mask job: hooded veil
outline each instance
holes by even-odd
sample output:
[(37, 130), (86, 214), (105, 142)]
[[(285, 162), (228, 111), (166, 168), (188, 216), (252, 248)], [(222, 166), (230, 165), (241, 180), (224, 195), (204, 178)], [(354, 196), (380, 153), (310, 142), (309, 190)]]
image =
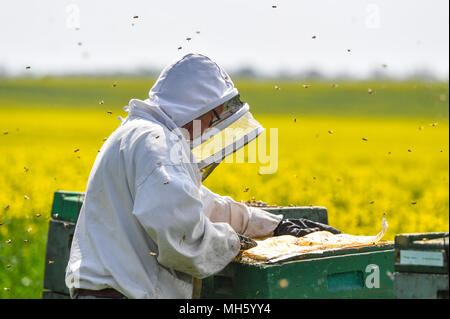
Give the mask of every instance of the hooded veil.
[(180, 128), (184, 125), (223, 104), (229, 107), (217, 125), (207, 131), (201, 136), (190, 142), (189, 149), (192, 153), (191, 160), (197, 164), (204, 180), (225, 157), (239, 150), (262, 133), (264, 129), (251, 115), (248, 104), (240, 101), (238, 92), (228, 74), (218, 65), (207, 57), (199, 54), (188, 54), (174, 64), (168, 66), (163, 70), (149, 93), (149, 98), (143, 101), (133, 98), (125, 109), (129, 112), (129, 116), (148, 114), (180, 137), (185, 140), (186, 136)]

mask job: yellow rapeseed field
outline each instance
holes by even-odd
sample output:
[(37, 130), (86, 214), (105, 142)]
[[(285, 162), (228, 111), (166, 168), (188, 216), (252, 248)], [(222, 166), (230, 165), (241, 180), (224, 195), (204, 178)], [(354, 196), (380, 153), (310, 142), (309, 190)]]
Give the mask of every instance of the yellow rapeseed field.
[[(261, 200), (270, 204), (283, 205), (315, 205), (328, 207), (330, 224), (348, 233), (370, 235), (379, 231), (383, 214), (385, 214), (390, 225), (387, 238), (392, 240), (396, 233), (409, 232), (442, 231), (448, 230), (449, 215), (448, 210), (448, 122), (433, 123), (422, 120), (377, 119), (324, 117), (310, 116), (293, 119), (287, 116), (264, 115), (257, 117), (270, 134), (270, 128), (278, 128), (278, 160), (276, 174), (259, 174), (259, 168), (269, 165), (260, 163), (222, 163), (204, 183), (213, 190), (223, 195), (229, 195), (238, 200)], [(2, 213), (1, 218), (10, 217), (36, 218), (36, 213), (48, 218), (54, 190), (84, 191), (91, 166), (104, 140), (119, 124), (117, 114), (107, 115), (103, 111), (39, 109), (18, 109), (0, 118), (2, 155), (0, 162), (2, 170), (0, 202)], [(8, 232), (8, 227), (1, 227), (0, 232), (4, 237)]]

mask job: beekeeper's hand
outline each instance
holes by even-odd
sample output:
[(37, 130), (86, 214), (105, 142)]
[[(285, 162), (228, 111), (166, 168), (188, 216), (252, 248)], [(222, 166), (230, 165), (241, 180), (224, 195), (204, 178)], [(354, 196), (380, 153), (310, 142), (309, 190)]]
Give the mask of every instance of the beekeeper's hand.
[(252, 239), (242, 235), (238, 234), (238, 236), (240, 240), (240, 246), (241, 246), (240, 250), (244, 250), (252, 248), (257, 246), (257, 243)]
[(338, 234), (342, 232), (328, 225), (312, 221), (304, 218), (298, 219), (283, 219), (274, 231), (274, 236), (288, 235), (292, 235), (297, 237), (301, 237), (313, 232), (320, 231), (328, 231), (334, 234)]

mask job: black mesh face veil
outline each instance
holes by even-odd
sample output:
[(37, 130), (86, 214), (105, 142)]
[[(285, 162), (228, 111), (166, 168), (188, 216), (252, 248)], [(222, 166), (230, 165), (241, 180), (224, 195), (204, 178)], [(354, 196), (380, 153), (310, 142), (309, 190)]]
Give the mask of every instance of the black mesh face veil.
[(215, 127), (219, 125), (222, 122), (229, 117), (234, 113), (240, 109), (246, 104), (240, 100), (240, 96), (239, 94), (234, 97), (228, 101), (224, 103), (224, 106), (222, 111), (219, 115), (213, 108), (213, 111), (215, 115), (215, 119), (211, 122), (210, 127)]

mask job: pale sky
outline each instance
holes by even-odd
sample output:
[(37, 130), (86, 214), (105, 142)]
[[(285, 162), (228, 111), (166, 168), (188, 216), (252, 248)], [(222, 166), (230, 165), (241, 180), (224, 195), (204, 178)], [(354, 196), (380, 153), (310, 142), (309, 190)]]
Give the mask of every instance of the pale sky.
[(160, 69), (189, 52), (197, 52), (209, 56), (229, 72), (246, 65), (269, 75), (282, 70), (293, 72), (315, 68), (330, 76), (345, 71), (360, 77), (386, 63), (385, 72), (395, 76), (405, 76), (419, 69), (429, 69), (443, 79), (448, 79), (449, 59), (449, 0), (318, 0), (312, 1), (290, 0), (229, 0), (225, 1), (203, 0), (178, 1), (130, 0), (125, 1), (107, 0), (0, 0), (0, 68), (12, 75), (25, 73), (42, 75), (77, 71), (86, 72), (132, 70), (141, 67)]

